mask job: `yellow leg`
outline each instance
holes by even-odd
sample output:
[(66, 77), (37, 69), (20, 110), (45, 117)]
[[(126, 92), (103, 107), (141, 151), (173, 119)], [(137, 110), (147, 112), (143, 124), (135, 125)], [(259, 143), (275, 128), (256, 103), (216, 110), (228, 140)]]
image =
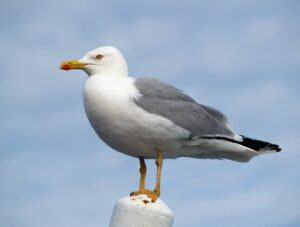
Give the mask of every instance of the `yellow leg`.
[(140, 175), (141, 173), (140, 180), (140, 189), (139, 189), (140, 191), (145, 189), (145, 183), (147, 168), (143, 157), (141, 157), (139, 158), (140, 164)]
[(157, 158), (155, 163), (156, 163), (157, 168), (156, 179), (156, 183), (155, 190), (154, 190), (158, 195), (159, 198), (160, 194), (160, 189), (161, 173), (162, 172), (163, 158), (162, 153), (159, 149), (157, 152)]
[(146, 194), (152, 201), (153, 202), (155, 202), (160, 195), (160, 185), (161, 175), (163, 160), (162, 152), (159, 150), (157, 150), (157, 155), (156, 162), (155, 162), (157, 167), (156, 182), (155, 189), (153, 190), (145, 189), (146, 168), (145, 161), (144, 163), (144, 158), (139, 158), (140, 162), (140, 171), (141, 175), (140, 182), (140, 187), (139, 191), (133, 192), (129, 195), (133, 196), (142, 194)]

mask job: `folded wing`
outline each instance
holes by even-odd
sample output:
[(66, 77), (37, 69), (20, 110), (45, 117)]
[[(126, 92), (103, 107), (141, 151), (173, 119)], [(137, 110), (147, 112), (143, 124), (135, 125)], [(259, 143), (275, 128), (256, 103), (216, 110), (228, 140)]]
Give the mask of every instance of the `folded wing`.
[(142, 95), (134, 102), (139, 106), (148, 112), (167, 118), (175, 124), (189, 131), (192, 137), (207, 136), (215, 136), (215, 135), (233, 138), (237, 135), (228, 126), (228, 121), (224, 114), (214, 109), (214, 108), (199, 104), (190, 97), (174, 87), (155, 79), (147, 78), (137, 78), (135, 81), (135, 85), (140, 93)]

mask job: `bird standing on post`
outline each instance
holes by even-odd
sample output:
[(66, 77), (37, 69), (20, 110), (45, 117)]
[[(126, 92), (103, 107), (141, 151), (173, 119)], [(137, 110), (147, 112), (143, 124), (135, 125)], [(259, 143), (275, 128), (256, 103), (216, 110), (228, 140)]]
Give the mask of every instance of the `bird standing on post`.
[[(84, 107), (90, 123), (98, 135), (107, 145), (120, 152), (138, 158), (140, 162), (140, 186), (138, 191), (131, 193), (131, 195), (146, 194), (154, 203), (160, 194), (160, 182), (163, 159), (183, 157), (218, 159), (228, 159), (236, 161), (245, 162), (258, 155), (270, 152), (277, 152), (281, 150), (277, 145), (239, 135), (232, 130), (225, 115), (212, 107), (200, 104), (181, 91), (172, 86), (153, 78), (137, 78), (129, 77), (127, 64), (121, 52), (114, 47), (106, 46), (88, 52), (81, 60), (64, 61), (59, 68), (65, 70), (80, 69), (86, 72), (89, 76), (84, 88)], [(145, 189), (146, 167), (144, 159), (156, 159), (157, 170), (155, 190)]]

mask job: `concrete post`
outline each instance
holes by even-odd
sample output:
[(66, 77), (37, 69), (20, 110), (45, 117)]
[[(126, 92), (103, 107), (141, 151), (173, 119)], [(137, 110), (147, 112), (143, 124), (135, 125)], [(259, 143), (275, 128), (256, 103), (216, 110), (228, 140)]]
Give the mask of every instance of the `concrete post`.
[(175, 216), (173, 212), (168, 208), (166, 204), (159, 199), (155, 203), (151, 203), (149, 198), (145, 195), (136, 195), (138, 196), (126, 197), (122, 198), (118, 201), (116, 203), (114, 207), (109, 227), (172, 227), (174, 220)]

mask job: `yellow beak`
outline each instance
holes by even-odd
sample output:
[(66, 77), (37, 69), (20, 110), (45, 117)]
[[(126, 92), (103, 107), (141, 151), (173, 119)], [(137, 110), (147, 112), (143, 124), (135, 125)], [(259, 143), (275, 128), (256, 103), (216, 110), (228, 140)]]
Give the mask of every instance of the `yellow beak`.
[(60, 69), (65, 70), (78, 69), (82, 69), (88, 64), (80, 62), (77, 60), (68, 60), (63, 62), (62, 62), (60, 66)]

